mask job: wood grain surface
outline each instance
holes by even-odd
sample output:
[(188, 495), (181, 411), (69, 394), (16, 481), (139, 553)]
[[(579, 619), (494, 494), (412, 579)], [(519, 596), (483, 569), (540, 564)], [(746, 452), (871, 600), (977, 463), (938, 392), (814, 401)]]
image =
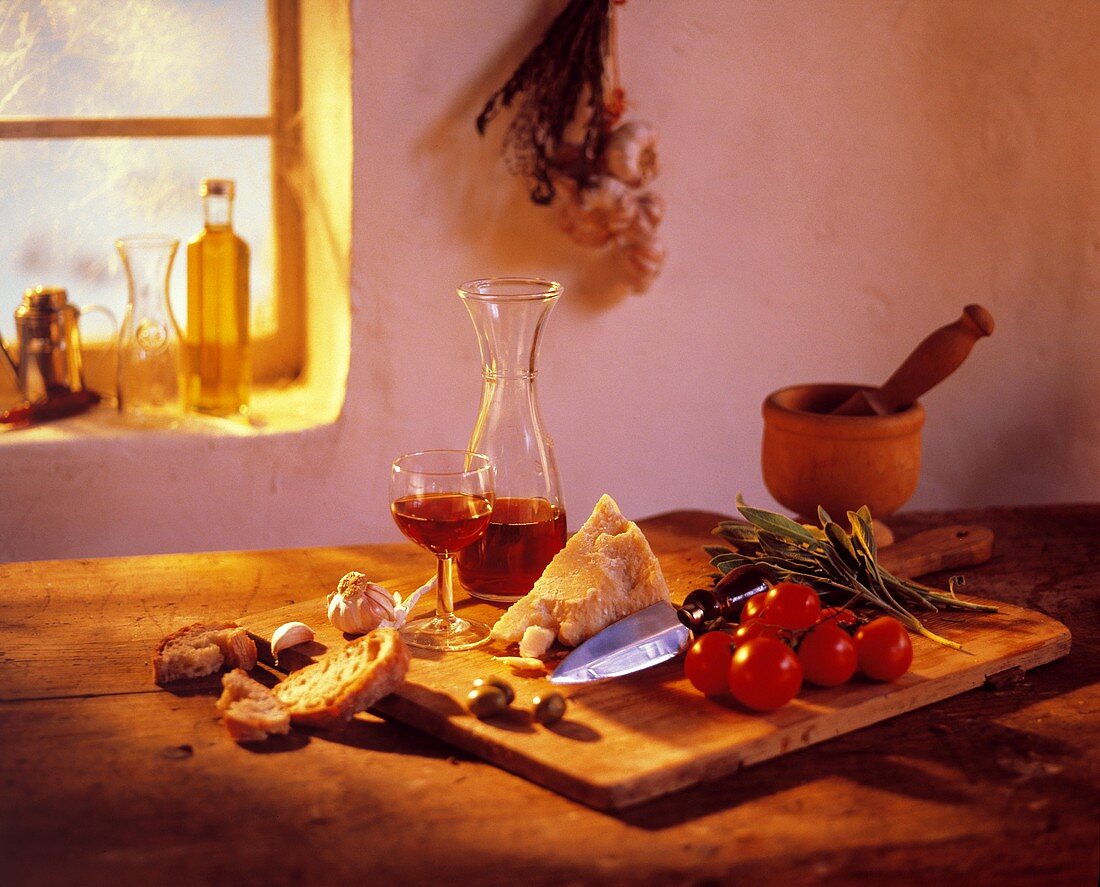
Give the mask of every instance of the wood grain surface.
[[(1074, 638), (1070, 655), (1033, 671), (1003, 674), (983, 687), (756, 766), (614, 813), (594, 811), (392, 720), (362, 715), (342, 735), (304, 732), (252, 749), (229, 742), (214, 710), (217, 681), (168, 692), (151, 685), (148, 656), (158, 637), (189, 620), (257, 612), (322, 596), (352, 567), (386, 580), (385, 569), (431, 572), (431, 558), (409, 545), (151, 557), (0, 565), (0, 837), (6, 884), (248, 884), (477, 883), (490, 885), (795, 883), (816, 885), (945, 884), (1095, 885), (1097, 879), (1100, 782), (1100, 504), (896, 514), (890, 522), (899, 538), (951, 524), (983, 524), (996, 535), (993, 558), (965, 572), (972, 594), (1045, 614), (1069, 626)], [(714, 514), (681, 511), (642, 522), (649, 539), (710, 530)], [(684, 552), (701, 574), (707, 571), (704, 553)]]
[[(926, 620), (931, 629), (966, 647), (965, 654), (914, 636), (914, 663), (908, 674), (888, 685), (860, 678), (829, 690), (805, 686), (795, 701), (774, 712), (753, 714), (726, 697), (703, 698), (683, 676), (682, 660), (674, 660), (633, 676), (569, 688), (554, 687), (547, 678), (513, 673), (496, 658), (517, 653), (499, 642), (449, 655), (415, 649), (406, 685), (376, 704), (375, 711), (414, 726), (501, 767), (598, 809), (621, 809), (759, 763), (980, 686), (988, 677), (1010, 669), (1029, 669), (1067, 654), (1071, 643), (1067, 628), (1047, 616), (1004, 604), (997, 615), (946, 613)], [(989, 559), (993, 539), (987, 528), (957, 526), (924, 532), (885, 550), (887, 568), (900, 575), (916, 578), (935, 566), (953, 567)], [(236, 619), (252, 632), (269, 659), (266, 641), (281, 624), (298, 620), (316, 629), (316, 641), (282, 653), (279, 670), (293, 671), (348, 640), (327, 621), (325, 597)], [(671, 528), (657, 537), (653, 547), (670, 581), (675, 604), (703, 581), (696, 554), (713, 536)], [(516, 689), (517, 701), (504, 716), (481, 721), (467, 712), (463, 699), (477, 677), (502, 676)], [(567, 718), (550, 728), (531, 722), (531, 698), (554, 691), (562, 692), (570, 703)], [(461, 612), (491, 625), (502, 612), (501, 608), (467, 599)], [(416, 570), (408, 576), (394, 576), (390, 584), (415, 587), (424, 577)], [(435, 604), (425, 596), (416, 612), (429, 612)]]

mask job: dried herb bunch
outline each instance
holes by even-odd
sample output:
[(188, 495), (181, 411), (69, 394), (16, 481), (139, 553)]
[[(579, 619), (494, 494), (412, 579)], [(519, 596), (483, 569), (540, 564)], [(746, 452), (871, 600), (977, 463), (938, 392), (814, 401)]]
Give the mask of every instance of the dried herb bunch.
[(861, 601), (894, 616), (912, 630), (943, 645), (960, 651), (962, 646), (927, 630), (909, 608), (935, 612), (941, 608), (996, 613), (995, 607), (968, 602), (957, 597), (953, 589), (962, 579), (954, 579), (946, 592), (895, 576), (879, 565), (870, 512), (866, 506), (847, 514), (851, 530), (846, 530), (830, 518), (823, 508), (818, 509), (819, 527), (801, 524), (782, 515), (747, 506), (739, 495), (736, 508), (748, 523), (724, 520), (712, 531), (733, 546), (704, 546), (713, 564), (724, 575), (736, 567), (746, 564), (763, 564), (775, 571), (781, 580), (805, 583), (813, 586), (824, 596), (845, 604)]
[(611, 0), (571, 0), (548, 28), (542, 39), (504, 85), (491, 96), (476, 121), (478, 132), (484, 134), (486, 127), (502, 109), (510, 107), (518, 95), (522, 98), (505, 138), (505, 156), (510, 171), (533, 181), (530, 198), (541, 205), (552, 203), (556, 193), (551, 174), (558, 162), (558, 155), (566, 130), (575, 119), (585, 119), (580, 153), (589, 166), (594, 165), (600, 149), (600, 143), (611, 123), (605, 100), (604, 70), (609, 46)]
[(626, 111), (626, 93), (620, 85), (616, 31), (616, 9), (628, 0), (571, 0), (506, 83), (490, 97), (476, 122), (480, 134), (503, 109), (517, 105), (505, 137), (503, 151), (508, 171), (523, 178), (533, 202), (540, 205), (554, 204), (558, 211), (558, 227), (575, 243), (616, 255), (626, 283), (637, 293), (647, 290), (662, 270), (668, 249), (657, 229), (664, 215), (664, 201), (649, 187), (659, 172), (656, 128), (646, 121), (622, 119)]

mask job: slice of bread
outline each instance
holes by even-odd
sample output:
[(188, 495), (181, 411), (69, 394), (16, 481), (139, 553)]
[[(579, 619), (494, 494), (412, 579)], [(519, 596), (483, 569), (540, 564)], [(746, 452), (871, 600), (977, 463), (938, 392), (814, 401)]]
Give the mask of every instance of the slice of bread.
[(257, 653), (255, 643), (245, 630), (231, 622), (223, 623), (195, 623), (177, 630), (163, 639), (154, 652), (153, 663), (155, 681), (161, 684), (183, 679), (197, 678), (212, 674), (223, 667), (250, 670), (256, 665)]
[(293, 673), (273, 688), (274, 695), (288, 708), (291, 719), (295, 725), (326, 727), (341, 725), (399, 687), (403, 683), (411, 661), (410, 651), (396, 630), (378, 628), (350, 642), (346, 646), (328, 653), (309, 665)]
[(575, 646), (609, 625), (649, 605), (670, 599), (670, 593), (657, 559), (638, 526), (624, 517), (611, 497), (604, 494), (588, 519), (551, 561), (530, 592), (511, 606), (501, 617), (492, 630), (492, 637), (507, 643), (525, 642), (522, 648), (529, 654), (543, 655), (549, 647), (547, 632), (531, 629), (549, 629), (565, 646)]
[(216, 704), (218, 709), (222, 711), (225, 725), (231, 737), (238, 742), (262, 741), (272, 734), (288, 734), (290, 727), (290, 714), (287, 708), (269, 688), (251, 678), (241, 669), (234, 669), (222, 677), (223, 692)]

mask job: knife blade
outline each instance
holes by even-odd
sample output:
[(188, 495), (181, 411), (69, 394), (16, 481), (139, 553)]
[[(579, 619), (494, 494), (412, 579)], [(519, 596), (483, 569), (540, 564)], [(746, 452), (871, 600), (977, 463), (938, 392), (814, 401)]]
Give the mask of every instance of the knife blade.
[(551, 682), (557, 684), (578, 684), (626, 675), (674, 658), (688, 646), (692, 636), (690, 630), (678, 620), (676, 610), (670, 603), (661, 601), (612, 624), (585, 641), (563, 659), (550, 677)]

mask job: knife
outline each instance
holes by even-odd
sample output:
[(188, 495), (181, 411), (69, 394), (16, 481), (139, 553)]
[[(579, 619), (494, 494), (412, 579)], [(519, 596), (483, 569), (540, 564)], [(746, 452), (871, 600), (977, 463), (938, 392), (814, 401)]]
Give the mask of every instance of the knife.
[(562, 660), (551, 676), (550, 681), (556, 684), (578, 684), (626, 675), (676, 657), (687, 647), (693, 637), (691, 631), (679, 621), (676, 610), (670, 603), (661, 601), (622, 619), (601, 631), (581, 644)]
[[(584, 642), (563, 659), (549, 679), (554, 684), (579, 684), (627, 675), (676, 657), (692, 642), (692, 632), (681, 620), (676, 607), (667, 602), (658, 602), (611, 625)], [(895, 574), (910, 578), (941, 570), (974, 565), (987, 561), (992, 553), (993, 535), (987, 528), (975, 526), (950, 526), (922, 532), (881, 550), (880, 563)], [(753, 583), (748, 581), (745, 592), (751, 592)], [(738, 600), (744, 595), (736, 591)], [(689, 614), (686, 622), (693, 623)]]

